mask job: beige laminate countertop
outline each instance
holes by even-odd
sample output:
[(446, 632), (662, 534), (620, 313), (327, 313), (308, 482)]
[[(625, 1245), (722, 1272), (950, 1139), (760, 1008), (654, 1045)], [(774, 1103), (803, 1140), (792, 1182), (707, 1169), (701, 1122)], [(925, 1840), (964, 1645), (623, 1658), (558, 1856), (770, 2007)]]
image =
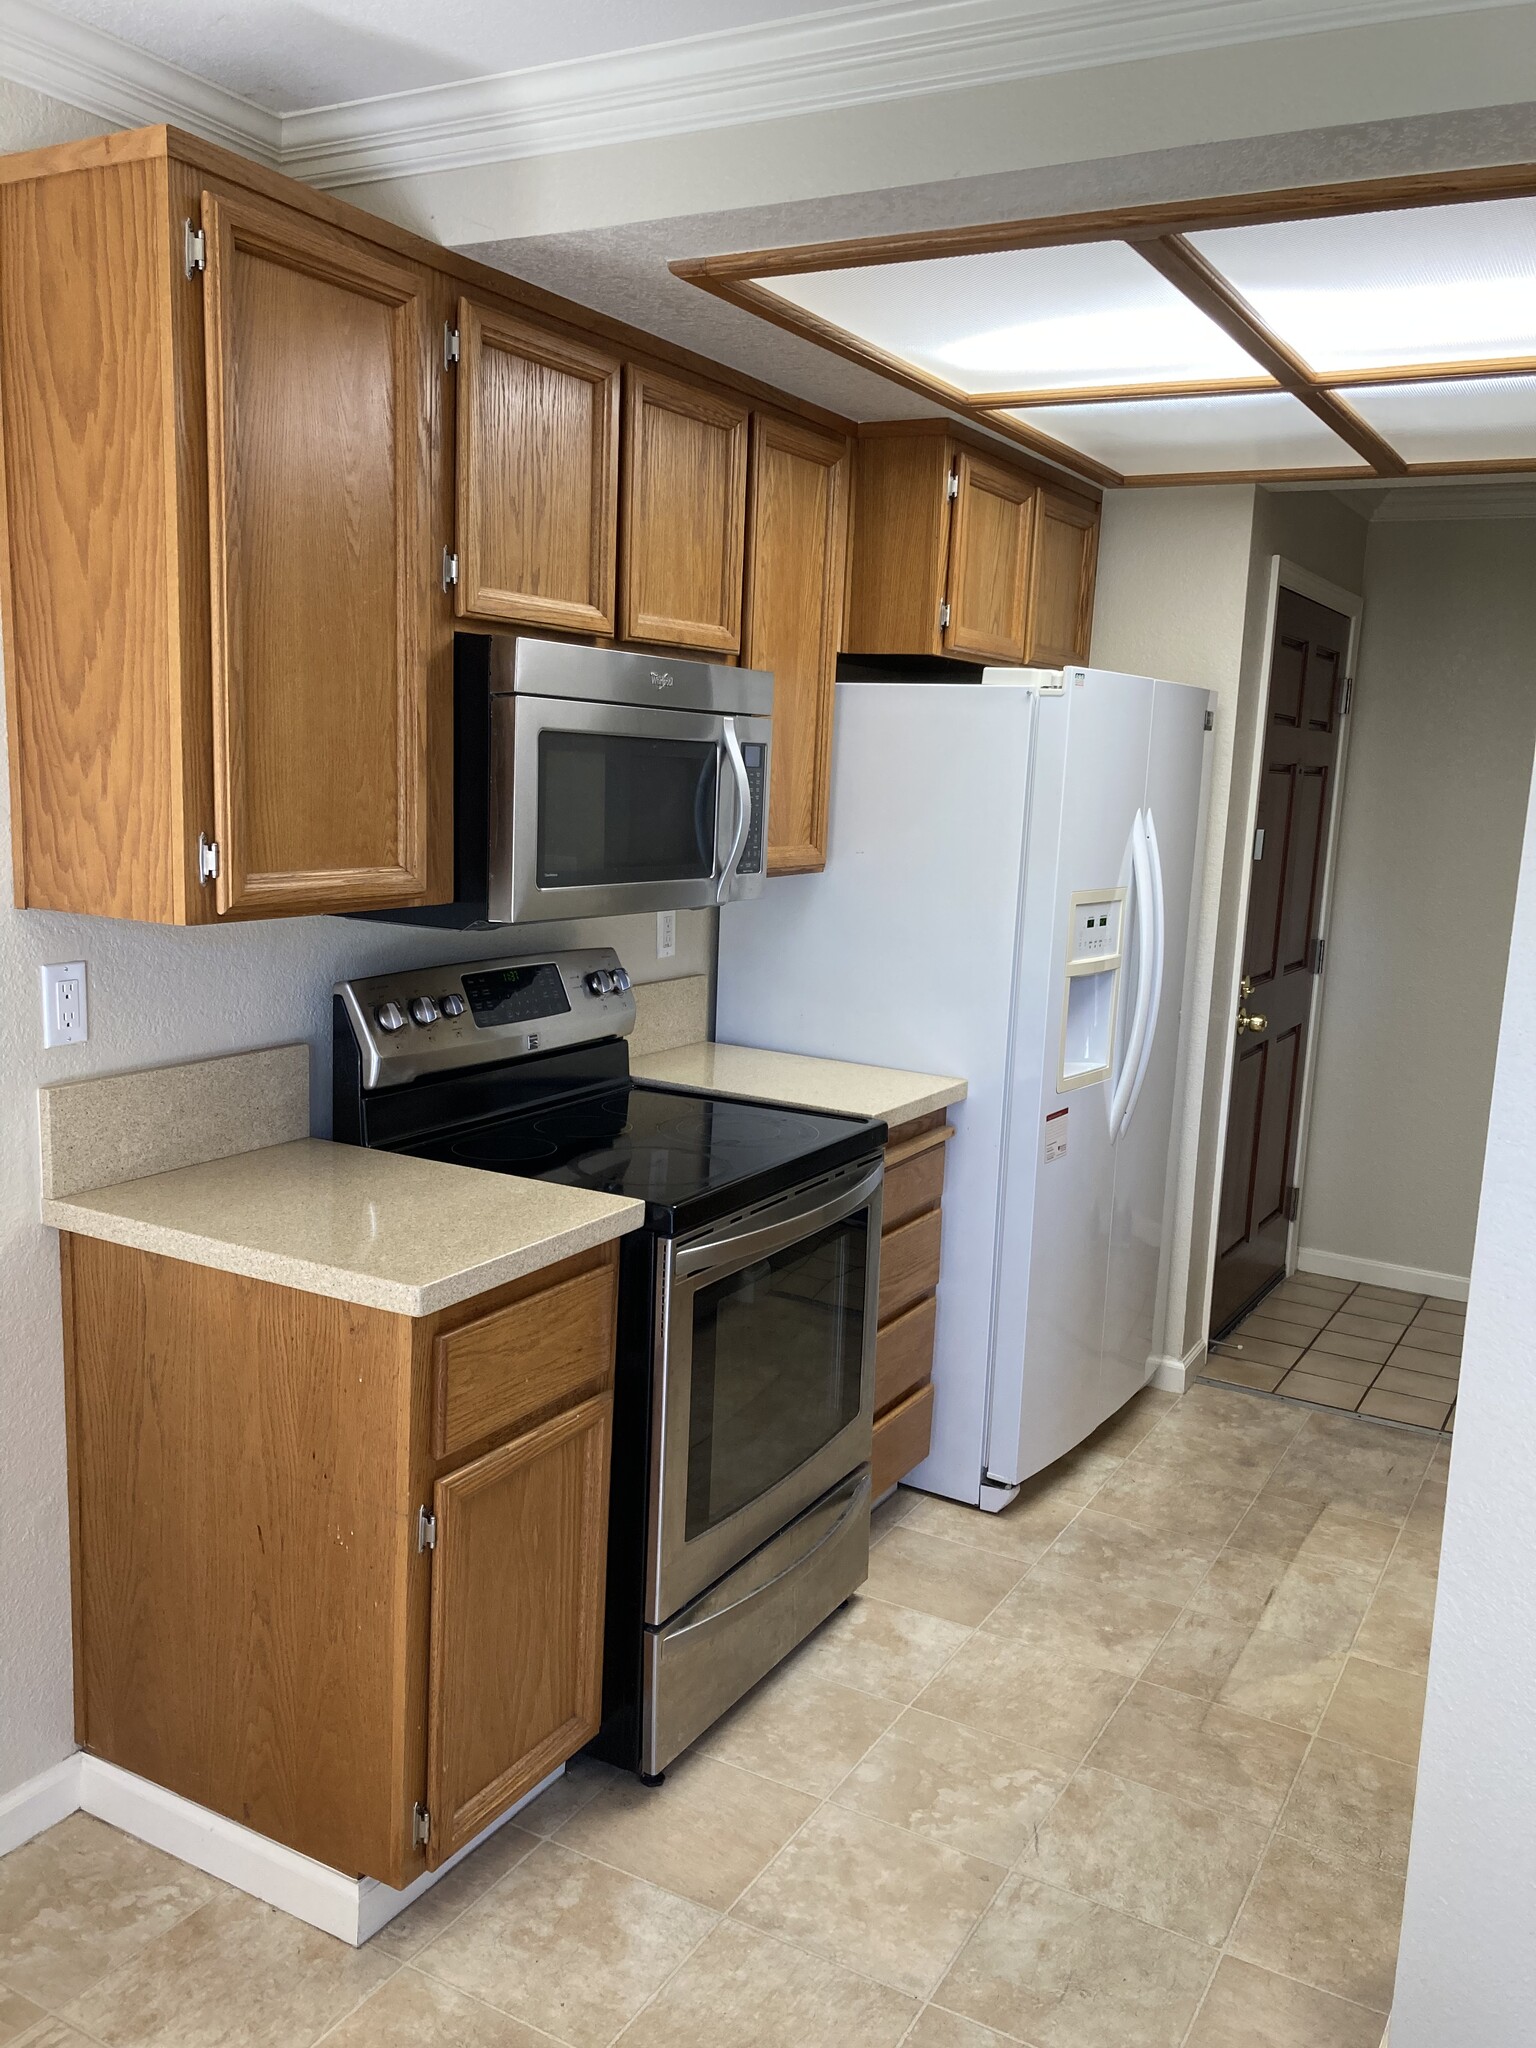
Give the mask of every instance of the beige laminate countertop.
[(964, 1078), (927, 1074), (711, 1042), (700, 1042), (632, 1059), (634, 1077), (669, 1085), (844, 1115), (880, 1118), (893, 1127), (960, 1101), (968, 1092)]
[(43, 1221), (59, 1229), (407, 1316), (427, 1315), (631, 1231), (644, 1222), (643, 1202), (345, 1144), (303, 1139), (43, 1201)]

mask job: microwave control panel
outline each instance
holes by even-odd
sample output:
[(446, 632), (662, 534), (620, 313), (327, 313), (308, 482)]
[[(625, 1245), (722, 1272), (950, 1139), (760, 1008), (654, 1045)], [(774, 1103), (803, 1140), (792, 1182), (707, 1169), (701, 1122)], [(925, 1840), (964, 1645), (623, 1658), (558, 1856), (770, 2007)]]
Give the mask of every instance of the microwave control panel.
[(751, 825), (737, 870), (741, 874), (758, 874), (762, 872), (763, 856), (766, 758), (764, 748), (757, 744), (747, 744), (741, 749), (750, 792), (751, 810)]

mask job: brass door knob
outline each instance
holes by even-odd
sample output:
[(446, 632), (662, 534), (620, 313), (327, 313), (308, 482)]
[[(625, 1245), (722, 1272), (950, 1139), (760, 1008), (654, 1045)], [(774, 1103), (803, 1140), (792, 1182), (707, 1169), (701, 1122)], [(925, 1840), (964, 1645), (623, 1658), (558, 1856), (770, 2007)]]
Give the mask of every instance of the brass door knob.
[(1260, 1033), (1268, 1028), (1267, 1016), (1260, 1013), (1249, 1013), (1245, 1000), (1240, 1006), (1236, 1021), (1236, 1030), (1239, 1035), (1246, 1033)]

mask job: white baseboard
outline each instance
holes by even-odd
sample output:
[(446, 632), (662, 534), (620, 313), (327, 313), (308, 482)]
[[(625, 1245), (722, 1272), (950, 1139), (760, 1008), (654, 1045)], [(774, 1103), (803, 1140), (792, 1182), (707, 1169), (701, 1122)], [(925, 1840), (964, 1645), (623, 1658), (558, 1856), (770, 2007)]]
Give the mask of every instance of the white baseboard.
[(1147, 1383), (1160, 1390), (1182, 1395), (1199, 1375), (1204, 1363), (1207, 1347), (1202, 1339), (1195, 1344), (1183, 1358), (1165, 1354), (1152, 1360), (1153, 1370)]
[(9, 1853), (79, 1809), (79, 1753), (75, 1753), (0, 1798), (0, 1857)]
[(1301, 1246), (1297, 1254), (1297, 1270), (1345, 1280), (1464, 1301), (1468, 1298), (1469, 1284), (1467, 1276), (1359, 1258)]
[(359, 1946), (405, 1909), (564, 1773), (562, 1765), (443, 1864), (399, 1891), (370, 1878), (352, 1878), (101, 1759), (78, 1752), (0, 1800), (0, 1854), (6, 1853), (79, 1809), (351, 1945)]

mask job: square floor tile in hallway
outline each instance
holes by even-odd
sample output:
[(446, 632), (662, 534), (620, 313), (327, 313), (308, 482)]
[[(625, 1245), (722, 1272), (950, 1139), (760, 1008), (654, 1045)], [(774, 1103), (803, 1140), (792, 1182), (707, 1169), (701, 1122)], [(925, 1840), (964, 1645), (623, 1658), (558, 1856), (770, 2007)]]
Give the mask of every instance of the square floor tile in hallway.
[(1211, 1344), (1205, 1378), (1436, 1431), (1453, 1430), (1466, 1304), (1442, 1298), (1296, 1273), (1270, 1292), (1223, 1338)]
[(584, 1762), (358, 1953), (79, 1814), (0, 1862), (0, 2048), (515, 2048), (1215, 2048), (1378, 2048), (1392, 1984), (1449, 1446), (1412, 1432), (1201, 1384), (1180, 1400), (1148, 1392), (995, 1518), (905, 1490), (879, 1510), (869, 1585), (652, 1790)]

